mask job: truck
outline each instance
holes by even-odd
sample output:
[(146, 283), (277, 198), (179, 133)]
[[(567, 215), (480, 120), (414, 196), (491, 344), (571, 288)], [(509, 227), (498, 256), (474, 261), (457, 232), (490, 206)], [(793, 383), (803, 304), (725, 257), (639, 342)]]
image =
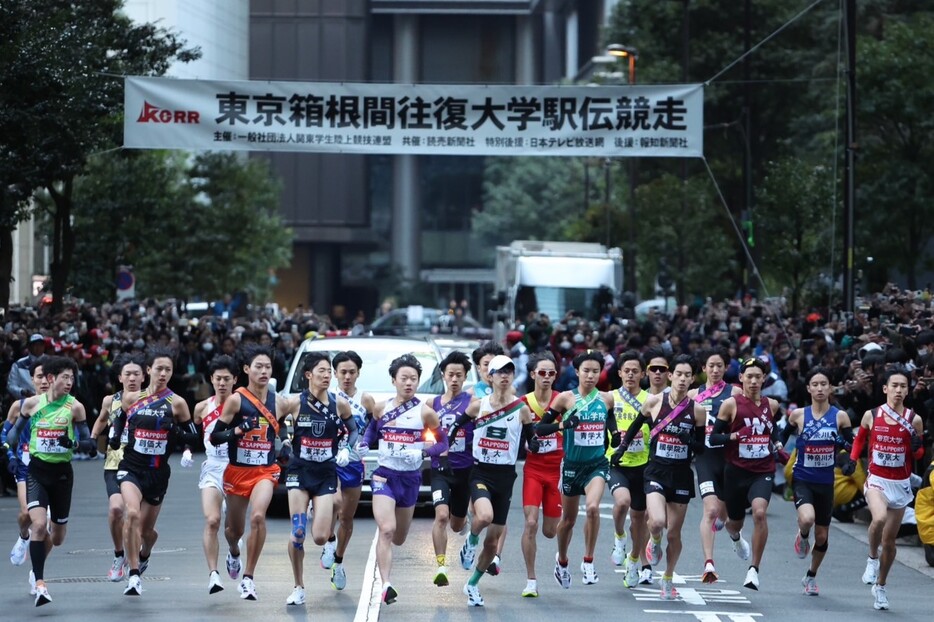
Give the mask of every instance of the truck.
[(623, 268), (622, 253), (619, 248), (609, 248), (596, 243), (518, 240), (507, 246), (498, 246), (496, 252), (496, 289), (501, 305), (502, 319), (510, 325), (525, 322), (528, 314), (533, 311), (546, 314), (554, 321), (560, 321), (572, 309), (589, 319), (596, 319), (611, 305), (618, 305), (623, 289)]

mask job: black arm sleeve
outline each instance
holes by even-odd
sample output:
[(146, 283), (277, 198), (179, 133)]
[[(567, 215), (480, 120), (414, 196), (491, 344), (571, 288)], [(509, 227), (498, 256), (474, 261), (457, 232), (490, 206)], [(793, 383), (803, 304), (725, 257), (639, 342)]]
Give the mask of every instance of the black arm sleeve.
[(779, 440), (784, 447), (788, 442), (791, 436), (797, 432), (797, 427), (789, 422), (786, 421), (786, 425), (781, 431), (779, 435)]
[(694, 426), (694, 437), (692, 447), (693, 453), (696, 455), (700, 455), (704, 453), (706, 449), (705, 437), (706, 435), (706, 426)]
[(527, 443), (532, 437), (536, 436), (535, 424), (531, 423), (527, 423), (522, 425), (522, 434), (523, 438)]
[(461, 414), (457, 417), (455, 421), (447, 431), (447, 436), (452, 443), (456, 435), (458, 430), (471, 421), (471, 418), (466, 412)]
[(85, 452), (91, 452), (92, 448), (96, 454), (97, 443), (91, 440), (90, 436), (90, 432), (86, 421), (82, 421), (74, 424), (75, 429), (77, 433), (77, 437), (78, 441), (77, 446), (80, 451)]
[(127, 424), (127, 417), (126, 412), (122, 407), (112, 423), (112, 428), (110, 438), (117, 439), (117, 443), (122, 438), (123, 432)]
[(231, 427), (226, 423), (218, 419), (208, 440), (215, 446), (222, 445), (236, 439), (237, 437), (235, 433), (236, 426)]
[(606, 423), (606, 430), (610, 435), (614, 434), (618, 432), (618, 425), (615, 414), (611, 409), (607, 414)]
[(356, 447), (359, 435), (359, 431), (355, 417), (351, 416), (342, 420), (348, 431), (347, 445), (350, 449)]
[(548, 409), (543, 415), (540, 422), (536, 426), (536, 434), (539, 436), (547, 436), (559, 431), (559, 424), (555, 422), (560, 414), (552, 409)]
[(7, 433), (7, 444), (11, 447), (16, 447), (19, 438), (22, 431), (27, 424), (28, 418), (20, 414), (12, 426)]
[(718, 419), (715, 422), (712, 434), (710, 436), (710, 441), (712, 445), (723, 445), (730, 442), (730, 436), (731, 434), (729, 430), (730, 422)]
[(199, 437), (198, 429), (193, 420), (189, 419), (186, 423), (177, 423), (176, 426), (178, 438), (186, 447), (197, 445)]
[(640, 412), (628, 428), (625, 436), (622, 440), (620, 446), (624, 451), (631, 443), (648, 419), (644, 413)]
[(839, 433), (842, 438), (843, 446), (847, 450), (851, 449), (854, 438), (853, 429), (852, 427), (846, 427), (839, 429)]

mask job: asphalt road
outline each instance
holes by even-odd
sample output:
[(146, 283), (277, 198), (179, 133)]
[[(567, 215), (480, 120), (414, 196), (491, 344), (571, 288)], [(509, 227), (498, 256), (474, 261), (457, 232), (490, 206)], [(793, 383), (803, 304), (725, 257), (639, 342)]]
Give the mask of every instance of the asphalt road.
[[(689, 508), (685, 531), (685, 547), (676, 581), (682, 600), (663, 602), (651, 585), (627, 591), (609, 559), (613, 533), (607, 492), (597, 552), (598, 585), (582, 586), (578, 565), (582, 552), (582, 520), (578, 525), (571, 547), (573, 586), (563, 591), (551, 577), (555, 543), (539, 536), (539, 599), (520, 598), (526, 576), (519, 545), (523, 523), (519, 476), (509, 519), (503, 573), (497, 577), (486, 576), (479, 584), (487, 606), (468, 609), (461, 588), (469, 575), (456, 563), (462, 537), (452, 533), (448, 546), (450, 587), (438, 588), (432, 584), (434, 564), (429, 513), (418, 514), (406, 544), (394, 551), (393, 585), (401, 592), (397, 604), (379, 607), (380, 588), (371, 554), (375, 525), (365, 511), (359, 518), (345, 561), (348, 587), (340, 593), (330, 587), (329, 574), (317, 565), (318, 547), (307, 545), (306, 590), (308, 603), (303, 607), (286, 607), (285, 600), (293, 586), (286, 550), (290, 525), (284, 518), (270, 518), (267, 542), (255, 576), (259, 598), (255, 603), (239, 599), (233, 582), (224, 575), (226, 590), (212, 596), (207, 593), (207, 570), (201, 548), (202, 517), (197, 486), (198, 468), (180, 469), (175, 457), (170, 488), (157, 526), (160, 536), (143, 583), (145, 593), (137, 599), (122, 596), (124, 583), (114, 584), (104, 578), (113, 555), (106, 525), (106, 502), (100, 461), (75, 462), (76, 482), (68, 534), (64, 545), (54, 550), (45, 568), (53, 603), (36, 609), (28, 592), (29, 561), (19, 568), (0, 562), (0, 621), (48, 618), (102, 621), (174, 617), (179, 622), (249, 616), (250, 621), (303, 619), (436, 621), (465, 620), (592, 619), (608, 620), (623, 615), (636, 615), (641, 620), (753, 621), (786, 619), (802, 614), (828, 622), (884, 616), (888, 620), (930, 620), (931, 595), (934, 591), (934, 570), (924, 563), (921, 548), (901, 544), (889, 582), (890, 611), (874, 612), (869, 587), (859, 582), (866, 556), (865, 524), (833, 525), (828, 554), (819, 577), (820, 597), (803, 596), (800, 583), (808, 561), (796, 559), (792, 547), (795, 525), (793, 505), (774, 495), (769, 511), (770, 537), (760, 572), (761, 587), (758, 593), (741, 587), (747, 565), (734, 555), (724, 534), (718, 535), (715, 558), (722, 580), (711, 587), (698, 582), (703, 560), (697, 534), (701, 505), (695, 500)], [(15, 540), (16, 498), (1, 498), (0, 507), (4, 554)], [(748, 521), (745, 533), (749, 538), (752, 521)]]

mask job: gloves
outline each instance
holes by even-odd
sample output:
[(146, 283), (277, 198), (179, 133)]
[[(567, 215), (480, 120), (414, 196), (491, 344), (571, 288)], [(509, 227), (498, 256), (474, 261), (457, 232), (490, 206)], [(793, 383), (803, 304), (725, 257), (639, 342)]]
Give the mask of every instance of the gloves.
[(610, 443), (611, 448), (618, 448), (622, 442), (622, 438), (621, 433), (619, 431), (611, 433)]
[(91, 444), (86, 453), (87, 453), (88, 457), (92, 459), (96, 458), (98, 454), (98, 450), (97, 448), (96, 441), (95, 440), (94, 444)]
[(847, 459), (841, 467), (841, 473), (845, 476), (850, 476), (854, 474), (856, 469), (856, 462), (851, 459)]
[(243, 435), (252, 430), (256, 427), (256, 422), (252, 419), (245, 419), (237, 426), (241, 431)]
[(527, 446), (530, 453), (536, 454), (539, 452), (541, 444), (537, 436), (533, 436), (527, 440)]
[(576, 413), (566, 417), (563, 421), (563, 430), (573, 430), (581, 422), (579, 417)]
[(747, 426), (742, 428), (736, 432), (736, 442), (741, 442), (753, 436), (754, 436), (752, 427)]
[(775, 451), (775, 458), (778, 463), (782, 465), (786, 465), (790, 459), (790, 454), (783, 449)]
[(400, 457), (407, 466), (414, 468), (421, 465), (423, 458), (421, 450), (411, 449), (406, 449), (400, 452)]
[(182, 468), (190, 468), (194, 463), (193, 457), (190, 449), (185, 449), (182, 455), (181, 461), (180, 463)]
[(921, 448), (923, 444), (923, 440), (921, 436), (915, 433), (911, 435), (910, 445), (912, 452), (916, 451)]
[(369, 453), (369, 446), (365, 443), (361, 442), (357, 444), (356, 449), (357, 454), (362, 458)]
[(19, 468), (20, 464), (19, 460), (14, 452), (8, 451), (7, 455), (8, 459), (8, 463), (7, 467), (9, 472), (14, 475), (15, 475)]
[(694, 435), (692, 430), (686, 430), (682, 429), (677, 433), (677, 437), (681, 443), (688, 446), (692, 445), (694, 439)]
[(65, 431), (62, 435), (57, 438), (57, 443), (58, 445), (67, 449), (71, 449), (75, 447), (75, 443), (68, 435)]
[(350, 461), (350, 454), (348, 449), (345, 447), (339, 450), (336, 455), (335, 460), (337, 467), (344, 467), (348, 465)]
[(290, 443), (285, 442), (281, 446), (279, 452), (277, 456), (277, 461), (282, 465), (287, 464), (290, 460), (292, 453), (292, 447)]
[(119, 436), (111, 436), (108, 440), (108, 446), (113, 450), (118, 450), (120, 447), (120, 440)]
[(612, 466), (619, 467), (624, 454), (626, 450), (617, 449), (617, 451), (613, 452), (610, 457), (610, 465)]

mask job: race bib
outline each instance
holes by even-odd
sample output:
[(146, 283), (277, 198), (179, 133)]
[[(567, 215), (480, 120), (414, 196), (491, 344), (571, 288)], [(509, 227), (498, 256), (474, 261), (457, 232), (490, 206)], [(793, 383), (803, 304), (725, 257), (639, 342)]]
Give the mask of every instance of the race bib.
[(237, 447), (237, 462), (241, 464), (253, 466), (264, 466), (269, 464), (270, 453), (272, 450), (272, 444), (265, 441), (243, 441), (241, 440)]
[(37, 430), (37, 442), (36, 444), (38, 452), (51, 454), (66, 453), (68, 449), (58, 444), (57, 439), (66, 431), (62, 429), (47, 429), (41, 428)]
[(456, 438), (450, 443), (449, 449), (449, 453), (461, 453), (466, 451), (466, 432), (462, 430), (458, 430)]
[(399, 433), (384, 429), (382, 436), (379, 441), (378, 448), (380, 455), (391, 457), (401, 457), (403, 452), (407, 449), (414, 449), (421, 450), (423, 444), (420, 442), (416, 442), (413, 435), (409, 433)]
[(134, 450), (138, 453), (148, 455), (165, 455), (168, 444), (168, 430), (154, 430), (138, 429), (135, 431)]
[(478, 445), (481, 451), (483, 457), (482, 462), (486, 464), (511, 464), (510, 441), (484, 437), (479, 440)]
[(333, 446), (332, 439), (323, 438), (319, 439), (317, 438), (301, 437), (301, 443), (299, 457), (304, 460), (316, 462), (324, 462), (330, 460), (333, 456)]
[(628, 453), (632, 453), (634, 454), (643, 452), (645, 447), (644, 443), (644, 439), (641, 431), (631, 442), (629, 446), (626, 451)]
[(738, 444), (738, 457), (746, 459), (762, 459), (767, 458), (770, 454), (769, 443), (771, 438), (767, 435), (759, 435), (745, 438)]
[(655, 456), (672, 460), (688, 460), (688, 447), (682, 443), (676, 436), (665, 433), (658, 434)]
[(881, 467), (903, 467), (905, 464), (905, 453), (901, 452), (892, 452), (873, 449), (872, 454), (872, 462)]
[(835, 463), (835, 457), (834, 446), (811, 446), (805, 445), (803, 459), (803, 466), (810, 468), (819, 468), (832, 467)]
[(30, 456), (28, 448), (28, 444), (24, 444), (21, 454), (20, 461), (24, 466), (28, 466), (30, 462)]
[(578, 446), (592, 447), (604, 445), (604, 426), (603, 422), (581, 422), (574, 428), (573, 433), (574, 444)]
[(539, 454), (548, 453), (556, 451), (559, 449), (559, 445), (557, 435), (555, 434), (539, 438)]

